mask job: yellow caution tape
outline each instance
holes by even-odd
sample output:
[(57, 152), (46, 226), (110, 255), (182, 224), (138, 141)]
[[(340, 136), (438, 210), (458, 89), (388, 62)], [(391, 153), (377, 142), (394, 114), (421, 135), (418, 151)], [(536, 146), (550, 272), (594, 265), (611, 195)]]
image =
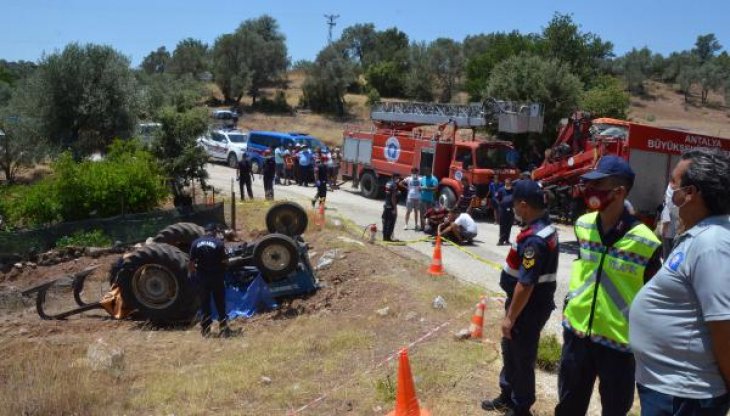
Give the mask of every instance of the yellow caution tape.
[(441, 239), (449, 243), (459, 250), (463, 252), (471, 257), (476, 260), (482, 263), (487, 265), (495, 270), (499, 271), (503, 268), (501, 264), (495, 262), (482, 257), (470, 251), (448, 239), (441, 237)]
[[(482, 257), (447, 239), (442, 236), (442, 240), (454, 246), (454, 247), (468, 255), (474, 259), (492, 268), (497, 271), (501, 271), (503, 268), (501, 264)], [(417, 243), (430, 241), (435, 238), (431, 236), (427, 236), (420, 239), (404, 241), (395, 241), (391, 242), (379, 240), (376, 243), (383, 246), (403, 246)], [(342, 217), (340, 217), (344, 225), (355, 232), (362, 233), (362, 229), (351, 221)]]

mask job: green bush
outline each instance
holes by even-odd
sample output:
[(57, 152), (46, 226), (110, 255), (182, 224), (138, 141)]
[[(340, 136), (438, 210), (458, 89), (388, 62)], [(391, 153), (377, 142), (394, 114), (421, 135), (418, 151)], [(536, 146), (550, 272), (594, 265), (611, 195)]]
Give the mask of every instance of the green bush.
[(108, 247), (112, 245), (112, 241), (110, 237), (104, 234), (102, 230), (94, 230), (92, 231), (80, 231), (75, 233), (70, 236), (65, 236), (59, 239), (56, 243), (56, 247), (65, 247), (69, 246), (80, 247)]
[(373, 88), (370, 88), (367, 95), (367, 105), (371, 105), (371, 106), (377, 102), (381, 101), (381, 97), (377, 89)]
[(621, 119), (626, 118), (630, 103), (630, 97), (623, 89), (617, 79), (605, 76), (598, 79), (595, 86), (587, 91), (583, 92), (580, 101), (580, 106), (585, 110), (590, 112), (597, 117), (609, 117)]
[(108, 217), (124, 213), (145, 212), (157, 207), (168, 195), (168, 190), (156, 162), (150, 153), (143, 150), (137, 141), (117, 141), (110, 146), (106, 159), (98, 162), (85, 161), (75, 162), (69, 153), (62, 154), (53, 166), (54, 174), (32, 185), (6, 188), (0, 195), (0, 213), (5, 217), (8, 224), (14, 227), (27, 227), (60, 221), (67, 221), (85, 219), (91, 217)]
[(74, 162), (69, 154), (63, 154), (54, 165), (56, 190), (59, 202), (62, 208), (62, 218), (67, 221), (96, 217), (108, 217), (123, 213), (144, 212), (155, 208), (167, 195), (167, 189), (162, 176), (151, 154), (141, 149), (138, 143), (117, 141), (111, 145), (106, 160), (99, 162), (84, 161), (80, 163)]
[(62, 219), (62, 210), (58, 200), (55, 183), (52, 178), (47, 178), (30, 185), (18, 185), (5, 188), (0, 196), (0, 212), (3, 216), (7, 225), (14, 227), (27, 227), (47, 223), (57, 222)]
[(557, 370), (559, 364), (561, 353), (561, 345), (556, 336), (551, 334), (546, 336), (541, 336), (538, 347), (537, 366), (539, 368), (546, 371), (553, 372)]

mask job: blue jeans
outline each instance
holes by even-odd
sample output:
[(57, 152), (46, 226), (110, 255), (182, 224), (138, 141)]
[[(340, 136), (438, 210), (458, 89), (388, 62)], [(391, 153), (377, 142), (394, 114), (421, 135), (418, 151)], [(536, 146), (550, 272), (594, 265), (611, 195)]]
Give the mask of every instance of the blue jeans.
[(656, 391), (637, 383), (638, 390), (641, 406), (641, 416), (725, 416), (730, 409), (730, 394), (708, 399), (692, 399), (673, 396)]

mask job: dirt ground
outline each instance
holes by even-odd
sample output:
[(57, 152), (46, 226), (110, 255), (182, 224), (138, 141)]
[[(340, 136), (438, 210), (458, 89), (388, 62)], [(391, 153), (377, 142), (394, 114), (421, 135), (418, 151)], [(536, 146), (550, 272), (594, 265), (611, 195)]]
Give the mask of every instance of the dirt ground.
[[(141, 322), (111, 320), (103, 311), (93, 311), (61, 321), (40, 321), (31, 300), (20, 300), (17, 291), (62, 273), (79, 270), (95, 262), (101, 265), (88, 282), (85, 298), (92, 300), (106, 290), (106, 272), (117, 255), (93, 259), (84, 258), (51, 267), (37, 267), (0, 282), (0, 414), (236, 414), (382, 415), (393, 409), (397, 367), (392, 357), (401, 347), (419, 340), (409, 351), (420, 402), (435, 414), (450, 415), (482, 414), (477, 404), (483, 398), (497, 393), (499, 364), (497, 344), (499, 303), (491, 300), (487, 307), (486, 342), (456, 341), (453, 333), (467, 327), (475, 304), (483, 293), (448, 276), (432, 277), (425, 273), (426, 259), (413, 259), (407, 248), (358, 243), (359, 235), (337, 219), (321, 231), (312, 226), (303, 238), (311, 244), (312, 263), (316, 265), (325, 250), (338, 249), (338, 258), (330, 267), (316, 272), (324, 287), (310, 297), (284, 303), (279, 310), (263, 313), (248, 320), (234, 320), (232, 327), (241, 329), (243, 334), (231, 339), (201, 339), (197, 328), (158, 329)], [(108, 370), (94, 370), (86, 360), (88, 348), (99, 340), (123, 352), (122, 365)], [(245, 238), (262, 233), (262, 218), (267, 206), (264, 202), (238, 204), (239, 225)], [(549, 414), (555, 400), (550, 390), (539, 399), (536, 414)], [(66, 287), (50, 295), (50, 304), (70, 304), (70, 289)], [(447, 301), (445, 309), (433, 309), (432, 300), (439, 295)]]

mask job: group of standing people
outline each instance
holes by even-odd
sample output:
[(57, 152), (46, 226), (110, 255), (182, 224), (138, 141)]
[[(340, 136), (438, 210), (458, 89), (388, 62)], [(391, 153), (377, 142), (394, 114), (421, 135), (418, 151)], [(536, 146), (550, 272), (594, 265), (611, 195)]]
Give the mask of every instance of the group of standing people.
[[(326, 188), (329, 187), (333, 189), (337, 187), (337, 177), (339, 173), (340, 153), (339, 147), (330, 152), (317, 148), (313, 151), (306, 145), (295, 144), (287, 147), (281, 146), (265, 150), (260, 173), (263, 181), (266, 199), (274, 199), (274, 185), (288, 185), (295, 183), (300, 186), (308, 187), (310, 183), (315, 183), (319, 192), (324, 185), (324, 193), (326, 197)], [(237, 175), (241, 200), (245, 200), (245, 194), (249, 199), (253, 199), (252, 184), (254, 177), (251, 161), (245, 157), (238, 162)]]
[(405, 222), (403, 230), (409, 229), (410, 216), (413, 212), (414, 230), (424, 230), (426, 223), (426, 213), (436, 205), (436, 195), (438, 188), (438, 180), (428, 169), (424, 169), (423, 176), (419, 175), (419, 169), (414, 167), (411, 171), (411, 175), (404, 179), (396, 172), (385, 186), (385, 199), (382, 216), (383, 226), (383, 241), (394, 241), (393, 234), (397, 217), (397, 207), (401, 188), (407, 190)]
[[(579, 247), (578, 259), (573, 263), (568, 293), (563, 304), (563, 342), (558, 377), (558, 402), (554, 414), (561, 416), (586, 415), (597, 378), (603, 415), (627, 415), (631, 408), (638, 388), (642, 416), (726, 416), (730, 407), (730, 224), (730, 157), (721, 151), (698, 149), (686, 152), (673, 170), (668, 194), (683, 227), (667, 249), (650, 229), (630, 213), (624, 202), (634, 183), (634, 173), (626, 161), (613, 155), (602, 158), (596, 169), (582, 176), (585, 202), (598, 210), (581, 216), (574, 225)], [(509, 253), (499, 283), (507, 294), (502, 329), (503, 368), (499, 378), (500, 396), (481, 402), (483, 410), (504, 412), (510, 415), (529, 415), (535, 400), (535, 364), (540, 333), (554, 308), (559, 245), (558, 236), (547, 215), (544, 193), (537, 183), (525, 179), (515, 183), (511, 194), (514, 216), (526, 224)]]

